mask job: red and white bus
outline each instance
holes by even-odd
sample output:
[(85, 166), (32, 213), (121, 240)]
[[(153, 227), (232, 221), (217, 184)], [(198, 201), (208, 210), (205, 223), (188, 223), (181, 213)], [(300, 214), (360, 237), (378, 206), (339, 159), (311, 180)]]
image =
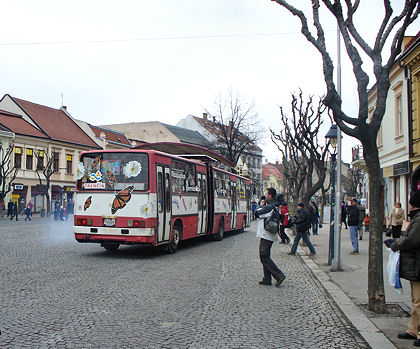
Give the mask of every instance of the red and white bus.
[(78, 163), (74, 218), (74, 230), (76, 241), (83, 243), (99, 243), (109, 251), (116, 251), (120, 244), (143, 244), (163, 247), (170, 253), (176, 252), (180, 241), (206, 235), (212, 236), (217, 240), (223, 239), (224, 232), (242, 229), (249, 224), (251, 216), (250, 211), (250, 179), (213, 167), (212, 161), (201, 161), (183, 156), (179, 156), (155, 150), (134, 148), (129, 150), (108, 150), (83, 152)]

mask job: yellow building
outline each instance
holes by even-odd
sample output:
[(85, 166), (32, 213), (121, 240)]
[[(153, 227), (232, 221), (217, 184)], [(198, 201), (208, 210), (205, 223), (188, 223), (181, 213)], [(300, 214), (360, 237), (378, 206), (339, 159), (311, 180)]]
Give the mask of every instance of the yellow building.
[(420, 31), (415, 37), (411, 38), (409, 42), (405, 45), (404, 51), (400, 59), (403, 66), (407, 67), (407, 76), (411, 82), (410, 87), (411, 93), (408, 94), (409, 100), (409, 125), (410, 129), (409, 130), (411, 138), (409, 146), (410, 160), (413, 174), (411, 188), (414, 189), (420, 190)]

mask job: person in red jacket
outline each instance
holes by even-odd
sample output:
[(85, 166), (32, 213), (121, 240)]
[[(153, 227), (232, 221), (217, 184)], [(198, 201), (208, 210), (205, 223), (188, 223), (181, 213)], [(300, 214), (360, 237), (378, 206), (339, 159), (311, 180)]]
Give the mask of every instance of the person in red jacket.
[(281, 208), (280, 213), (282, 218), (283, 216), (283, 220), (281, 223), (280, 227), (280, 231), (281, 243), (286, 244), (286, 243), (289, 244), (290, 243), (290, 239), (286, 233), (285, 232), (285, 228), (287, 227), (289, 219), (289, 212), (288, 207), (286, 202), (284, 202), (281, 204)]

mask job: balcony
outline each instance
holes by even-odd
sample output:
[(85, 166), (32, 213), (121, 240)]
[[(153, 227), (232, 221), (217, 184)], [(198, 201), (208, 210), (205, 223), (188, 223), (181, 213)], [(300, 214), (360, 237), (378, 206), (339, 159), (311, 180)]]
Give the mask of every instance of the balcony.
[(352, 148), (352, 166), (358, 167), (364, 169), (362, 170), (367, 170), (366, 164), (364, 159), (363, 156), (363, 147), (360, 145), (359, 145)]

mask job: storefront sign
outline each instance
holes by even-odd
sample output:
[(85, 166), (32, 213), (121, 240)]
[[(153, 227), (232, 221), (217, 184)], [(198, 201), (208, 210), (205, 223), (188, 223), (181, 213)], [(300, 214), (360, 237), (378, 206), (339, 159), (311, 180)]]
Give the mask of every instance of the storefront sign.
[(17, 190), (23, 190), (23, 188), (24, 186), (19, 184), (15, 184), (17, 185), (14, 185), (14, 189)]
[(72, 161), (72, 156), (71, 155), (67, 155), (66, 157), (67, 161)]
[(22, 148), (16, 147), (15, 148), (15, 153), (18, 154), (22, 154)]
[(33, 150), (31, 149), (26, 149), (26, 154), (32, 156), (33, 154)]
[(393, 165), (393, 175), (396, 176), (407, 174), (409, 173), (409, 161), (406, 161), (396, 164)]

